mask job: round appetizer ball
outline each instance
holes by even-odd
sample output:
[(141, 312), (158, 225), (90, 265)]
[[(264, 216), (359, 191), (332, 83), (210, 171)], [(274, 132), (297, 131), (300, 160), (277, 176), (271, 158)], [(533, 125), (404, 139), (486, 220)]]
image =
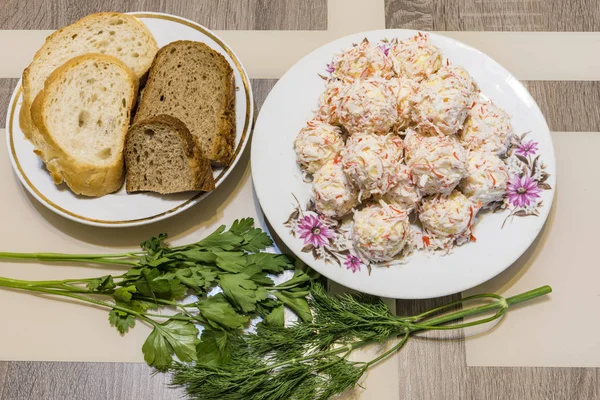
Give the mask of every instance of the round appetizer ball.
[(384, 201), (397, 207), (409, 214), (414, 210), (415, 210), (421, 198), (420, 192), (414, 184), (412, 180), (411, 171), (406, 165), (403, 164), (399, 166), (397, 178), (399, 182), (382, 197)]
[(314, 174), (313, 185), (313, 197), (317, 211), (325, 216), (333, 218), (339, 218), (349, 213), (355, 207), (359, 204), (358, 197), (358, 191), (347, 178), (342, 167), (341, 158), (339, 156), (329, 160)]
[(455, 190), (449, 195), (435, 195), (423, 199), (419, 212), (419, 218), (426, 233), (438, 238), (470, 239), (471, 235), (471, 224), (475, 211), (472, 204), (466, 196)]
[(378, 79), (371, 79), (361, 80), (359, 79), (345, 89), (340, 96), (340, 100), (338, 110), (338, 118), (340, 123), (347, 129), (350, 134), (359, 133), (365, 133), (384, 134), (389, 132), (397, 122), (398, 116), (395, 99), (392, 92), (384, 80)]
[(460, 144), (455, 136), (442, 136), (436, 135), (428, 136), (417, 133), (413, 130), (409, 130), (405, 138), (405, 157), (407, 165), (411, 170), (414, 183), (423, 195), (438, 194), (449, 194), (466, 175), (467, 152)]
[(462, 145), (470, 150), (478, 150), (491, 152), (500, 155), (506, 153), (511, 139), (513, 135), (513, 131), (509, 115), (503, 110), (490, 101), (479, 100), (475, 104), (469, 111), (463, 128), (459, 135), (459, 139)]
[(340, 97), (341, 92), (348, 86), (348, 82), (339, 80), (331, 80), (327, 82), (324, 92), (320, 95), (318, 108), (316, 114), (316, 118), (329, 124), (334, 125), (338, 125), (339, 123), (337, 114), (337, 110), (339, 105)]
[(412, 119), (414, 106), (414, 99), (418, 91), (419, 86), (417, 82), (411, 79), (402, 77), (400, 78), (393, 78), (388, 81), (388, 86), (393, 94), (396, 105), (398, 116), (398, 118), (396, 126), (397, 130), (402, 131), (409, 127), (413, 123)]
[(470, 199), (475, 204), (476, 208), (484, 207), (493, 202), (501, 201), (505, 197), (507, 186), (509, 181), (509, 177), (505, 163), (496, 155), (492, 153), (477, 151), (471, 151), (468, 158), (467, 167), (467, 177), (462, 180), (459, 185), (460, 191)]
[(352, 233), (353, 243), (356, 250), (364, 259), (375, 263), (389, 261), (401, 252), (409, 240), (410, 234), (410, 228), (407, 213), (397, 208), (382, 201), (380, 204), (372, 204), (354, 213), (354, 220)]
[(431, 43), (429, 35), (420, 33), (411, 38), (397, 42), (390, 49), (389, 56), (392, 60), (394, 70), (397, 75), (411, 78), (419, 82), (436, 72), (442, 65), (442, 57), (439, 49)]
[(476, 93), (476, 86), (465, 70), (458, 67), (448, 66), (442, 68), (422, 83), (419, 91), (415, 97), (415, 104), (414, 119), (420, 132), (429, 134), (452, 135), (462, 128), (469, 110), (473, 104)]
[(387, 55), (388, 51), (386, 45), (376, 45), (372, 44), (365, 38), (362, 42), (334, 57), (329, 69), (333, 77), (338, 79), (353, 78), (358, 78), (362, 79), (369, 78), (378, 77), (386, 79), (394, 75), (391, 59)]
[(296, 138), (294, 145), (297, 156), (297, 161), (301, 168), (307, 172), (312, 174), (318, 170), (329, 160), (339, 154), (344, 147), (344, 143), (341, 128), (316, 120), (310, 120), (307, 124), (299, 133)]
[(403, 146), (402, 139), (394, 134), (383, 135), (369, 134), (358, 134), (350, 137), (341, 153), (344, 172), (348, 178), (359, 190), (359, 200), (368, 198), (375, 194), (385, 194), (398, 183), (398, 171), (403, 159)]

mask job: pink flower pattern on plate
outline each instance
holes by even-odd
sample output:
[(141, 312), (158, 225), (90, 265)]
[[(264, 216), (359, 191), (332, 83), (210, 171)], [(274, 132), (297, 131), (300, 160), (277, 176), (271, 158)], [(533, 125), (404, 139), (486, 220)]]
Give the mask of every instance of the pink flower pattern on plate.
[(360, 271), (361, 265), (360, 259), (352, 254), (348, 254), (345, 261), (344, 260), (344, 265), (346, 269), (350, 270), (354, 273), (358, 271)]
[(310, 244), (315, 247), (321, 247), (329, 245), (329, 240), (335, 237), (334, 231), (321, 222), (318, 217), (313, 214), (308, 214), (300, 219), (297, 228), (298, 233), (300, 234), (300, 238), (304, 240), (305, 245)]
[(523, 142), (515, 149), (515, 153), (524, 157), (528, 157), (530, 155), (535, 155), (538, 149), (538, 142), (536, 142), (532, 140), (524, 142)]
[(519, 177), (518, 175), (515, 175), (510, 183), (508, 187), (507, 193), (509, 201), (515, 206), (520, 207), (528, 206), (533, 203), (535, 204), (540, 197), (538, 193), (542, 190), (537, 186), (537, 182), (528, 176)]

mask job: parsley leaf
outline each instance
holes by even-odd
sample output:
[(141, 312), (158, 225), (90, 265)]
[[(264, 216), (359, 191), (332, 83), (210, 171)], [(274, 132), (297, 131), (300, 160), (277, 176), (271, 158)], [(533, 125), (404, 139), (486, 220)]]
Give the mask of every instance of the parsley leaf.
[(217, 273), (201, 266), (197, 266), (176, 270), (174, 274), (181, 283), (186, 286), (199, 292), (202, 292), (211, 287), (212, 283), (217, 279)]
[(242, 243), (243, 239), (241, 236), (237, 235), (231, 231), (225, 231), (225, 225), (222, 225), (214, 232), (208, 236), (204, 239), (196, 243), (195, 246), (206, 249), (219, 249), (227, 251), (233, 250), (239, 247)]
[(233, 330), (242, 328), (249, 320), (248, 316), (238, 314), (233, 307), (227, 300), (222, 293), (220, 293), (200, 301), (196, 304), (201, 314), (213, 328), (220, 329)]
[(251, 280), (249, 276), (243, 273), (236, 274), (225, 274), (220, 277), (220, 285), (225, 295), (226, 296), (245, 313), (256, 311), (256, 303), (267, 298), (267, 292), (265, 288), (261, 286), (257, 286), (256, 283)]
[(288, 269), (294, 268), (285, 255), (280, 254), (266, 253), (257, 253), (255, 254), (251, 254), (247, 256), (248, 265), (259, 265), (262, 271), (267, 271), (273, 273), (278, 273)]
[(116, 327), (118, 331), (122, 334), (124, 334), (128, 332), (131, 327), (132, 329), (135, 325), (135, 317), (129, 313), (114, 309), (109, 312), (109, 321), (112, 326)]
[(221, 269), (225, 271), (234, 273), (241, 272), (247, 264), (247, 255), (243, 252), (214, 252), (217, 258), (215, 262), (217, 266)]
[(201, 339), (196, 348), (197, 358), (197, 362), (209, 366), (218, 366), (227, 363), (230, 359), (230, 353), (231, 343), (227, 332), (205, 328), (202, 333)]
[(283, 327), (284, 325), (284, 309), (283, 304), (279, 306), (274, 308), (263, 320), (264, 324), (272, 326), (279, 326)]
[(199, 342), (197, 328), (191, 323), (184, 321), (169, 319), (165, 323), (159, 324), (155, 324), (153, 330), (145, 342), (142, 348), (145, 361), (150, 365), (155, 367), (160, 370), (166, 370), (172, 363), (172, 355), (175, 354), (182, 362), (189, 362), (196, 359), (196, 347)]
[(117, 288), (113, 293), (113, 298), (117, 301), (127, 303), (131, 301), (133, 294), (137, 292), (136, 287), (132, 285), (131, 286), (121, 287)]
[(165, 248), (162, 243), (163, 240), (167, 238), (167, 234), (162, 233), (157, 236), (151, 238), (144, 241), (139, 246), (144, 250), (148, 252), (148, 254), (153, 255)]
[(116, 286), (111, 275), (107, 275), (102, 277), (93, 279), (88, 282), (86, 286), (90, 291), (104, 292), (109, 291), (115, 288)]
[(247, 232), (253, 228), (254, 222), (253, 218), (244, 218), (239, 220), (235, 220), (232, 224), (229, 230), (231, 232), (237, 235), (243, 235)]
[(265, 249), (273, 244), (271, 239), (265, 232), (258, 228), (251, 229), (243, 235), (244, 243), (241, 247), (245, 250), (251, 252), (257, 252)]

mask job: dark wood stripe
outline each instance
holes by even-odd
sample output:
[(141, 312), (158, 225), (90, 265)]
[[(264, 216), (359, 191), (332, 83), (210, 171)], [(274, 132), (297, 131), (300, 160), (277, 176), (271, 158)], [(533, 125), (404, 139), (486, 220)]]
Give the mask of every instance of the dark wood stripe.
[(200, 1), (188, 0), (182, 1), (142, 0), (121, 1), (113, 0), (80, 1), (76, 0), (57, 1), (35, 0), (4, 0), (2, 6), (3, 11), (0, 15), (0, 29), (57, 29), (91, 13), (103, 11), (152, 11), (169, 13), (187, 18), (213, 29), (246, 30), (325, 30), (327, 26), (327, 0), (306, 0), (298, 1), (276, 0), (204, 0)]
[(554, 399), (558, 400), (567, 399), (591, 400), (600, 398), (600, 369), (588, 368), (560, 368), (520, 367), (468, 367), (468, 398), (472, 399), (501, 400), (509, 399), (514, 400), (545, 400)]
[(591, 132), (600, 132), (600, 81), (525, 81), (524, 83), (540, 107), (552, 131)]
[(256, 116), (260, 108), (264, 102), (267, 96), (271, 90), (278, 80), (276, 79), (252, 79), (251, 81), (255, 103), (256, 109)]
[(18, 79), (14, 78), (15, 79), (0, 79), (0, 128), (4, 128), (6, 125), (6, 115), (11, 97), (16, 85), (17, 85)]
[(399, 0), (386, 0), (386, 28), (407, 28), (428, 30), (449, 31), (555, 31), (559, 32), (574, 31), (584, 31), (589, 32), (600, 31), (600, 3), (596, 0), (415, 0), (411, 1)]
[[(462, 330), (455, 331), (432, 331), (414, 336), (408, 341), (405, 347), (398, 355), (399, 363), (399, 400), (417, 399), (465, 399), (467, 390), (466, 383), (467, 370), (464, 337)], [(396, 314), (400, 316), (414, 315), (460, 299), (460, 294), (433, 299), (419, 300), (396, 300)]]

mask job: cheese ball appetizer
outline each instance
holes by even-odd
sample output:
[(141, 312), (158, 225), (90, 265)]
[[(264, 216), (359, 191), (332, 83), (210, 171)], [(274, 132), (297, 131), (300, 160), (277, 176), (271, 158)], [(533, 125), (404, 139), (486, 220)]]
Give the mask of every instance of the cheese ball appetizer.
[(467, 158), (467, 152), (459, 143), (455, 136), (425, 136), (410, 130), (407, 134), (405, 140), (405, 157), (407, 166), (411, 169), (413, 181), (422, 195), (439, 194), (449, 194), (467, 174), (466, 164)]
[(316, 120), (310, 120), (307, 124), (299, 133), (296, 138), (294, 145), (297, 156), (297, 162), (302, 169), (309, 173), (313, 174), (318, 170), (329, 160), (339, 154), (344, 147), (344, 142), (341, 129), (335, 126)]
[(467, 167), (467, 176), (460, 182), (459, 187), (460, 191), (474, 203), (477, 208), (484, 207), (494, 202), (502, 201), (505, 196), (507, 187), (509, 181), (509, 177), (505, 163), (496, 155), (492, 153), (476, 151), (471, 151), (468, 158)]
[(407, 213), (383, 202), (379, 204), (372, 204), (355, 213), (352, 234), (352, 238), (355, 250), (368, 262), (373, 262), (377, 263), (381, 262), (390, 261), (401, 252), (409, 240), (410, 234), (410, 228)]
[(407, 166), (402, 164), (399, 168), (397, 177), (398, 183), (383, 196), (383, 200), (387, 203), (393, 205), (409, 214), (414, 210), (415, 210), (421, 198), (420, 192), (414, 184), (412, 180), (411, 172)]
[(359, 190), (359, 200), (368, 198), (375, 194), (385, 194), (398, 183), (398, 171), (403, 159), (403, 146), (402, 139), (394, 134), (383, 135), (367, 134), (350, 136), (345, 147), (341, 152), (343, 169), (347, 177)]
[(437, 195), (431, 196), (424, 199), (419, 211), (419, 217), (425, 232), (429, 234), (435, 239), (441, 239), (441, 243), (456, 240), (456, 244), (463, 244), (471, 239), (471, 224), (475, 211), (472, 204), (467, 197), (458, 191), (453, 191), (449, 196)]
[(400, 41), (392, 45), (389, 52), (389, 56), (392, 60), (394, 70), (398, 76), (402, 76), (410, 78), (420, 82), (439, 70), (442, 65), (442, 57), (438, 48), (430, 42), (429, 35), (420, 33), (412, 38)]
[(329, 70), (334, 78), (340, 79), (353, 78), (358, 78), (363, 79), (376, 77), (387, 79), (394, 75), (392, 63), (387, 54), (388, 51), (386, 45), (376, 45), (372, 44), (365, 38), (362, 42), (343, 52), (335, 57), (329, 66)]
[(476, 93), (475, 84), (463, 68), (449, 66), (442, 68), (422, 83), (419, 91), (415, 97), (415, 105), (414, 118), (418, 130), (427, 134), (452, 135), (462, 128), (469, 110), (473, 103)]
[(501, 155), (506, 153), (513, 135), (513, 131), (509, 115), (503, 110), (490, 101), (481, 100), (476, 102), (469, 112), (463, 128), (459, 135), (459, 139), (462, 145), (470, 150), (486, 151)]
[(346, 88), (340, 96), (340, 101), (338, 109), (338, 121), (347, 129), (350, 134), (359, 133), (365, 133), (384, 134), (389, 132), (396, 123), (398, 116), (396, 105), (393, 94), (384, 80), (378, 79), (370, 79), (366, 80), (357, 80), (351, 85)]
[(340, 218), (347, 214), (355, 207), (359, 204), (358, 197), (358, 191), (347, 178), (342, 168), (341, 157), (338, 156), (328, 161), (314, 174), (313, 185), (313, 197), (317, 211), (325, 216), (333, 218)]
[(336, 80), (329, 80), (327, 83), (324, 91), (319, 98), (318, 108), (316, 112), (316, 117), (317, 119), (332, 125), (336, 125), (339, 123), (337, 113), (341, 93), (349, 83), (344, 81)]
[(393, 95), (396, 105), (398, 116), (396, 127), (397, 131), (402, 131), (409, 127), (413, 122), (412, 118), (414, 106), (414, 100), (419, 88), (419, 84), (414, 80), (407, 78), (393, 78), (388, 81), (388, 85)]

